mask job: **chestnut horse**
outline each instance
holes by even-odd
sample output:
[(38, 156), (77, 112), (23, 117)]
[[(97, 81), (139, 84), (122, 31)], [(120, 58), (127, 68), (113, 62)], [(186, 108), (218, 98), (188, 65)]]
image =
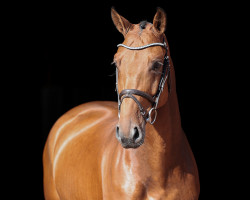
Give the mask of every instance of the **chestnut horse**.
[(185, 134), (182, 129), (176, 91), (174, 67), (171, 59), (167, 41), (164, 33), (166, 25), (166, 14), (162, 9), (158, 8), (152, 23), (144, 21), (138, 24), (132, 24), (112, 8), (111, 13), (112, 19), (118, 31), (122, 33), (125, 39), (123, 44), (118, 45), (118, 50), (114, 57), (117, 70), (118, 110), (116, 102), (92, 102), (75, 107), (59, 118), (53, 127), (48, 137), (44, 150), (43, 158), (44, 172), (44, 192), (46, 200), (66, 200), (83, 199), (87, 200), (104, 199), (108, 200), (131, 199), (139, 200), (144, 199), (152, 200), (159, 199), (197, 200), (199, 195), (199, 183), (198, 172), (195, 160)]

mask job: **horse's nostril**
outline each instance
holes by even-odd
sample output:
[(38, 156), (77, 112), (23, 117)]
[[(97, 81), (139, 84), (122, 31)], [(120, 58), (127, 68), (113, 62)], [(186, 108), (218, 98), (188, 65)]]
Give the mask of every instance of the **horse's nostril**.
[(139, 137), (140, 136), (139, 131), (137, 127), (135, 127), (134, 130), (133, 140), (136, 141)]

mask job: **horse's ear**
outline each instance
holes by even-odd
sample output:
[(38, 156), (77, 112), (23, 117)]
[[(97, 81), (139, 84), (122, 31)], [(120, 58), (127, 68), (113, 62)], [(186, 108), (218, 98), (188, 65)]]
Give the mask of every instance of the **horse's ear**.
[(161, 8), (159, 7), (158, 6), (157, 11), (154, 17), (153, 22), (153, 26), (156, 31), (160, 34), (164, 33), (164, 32), (166, 28), (167, 19), (166, 18), (166, 14), (164, 10)]
[(132, 24), (126, 19), (117, 13), (115, 9), (112, 6), (111, 11), (111, 16), (114, 24), (119, 32), (123, 34), (124, 36), (125, 38), (125, 36), (129, 30), (129, 28), (130, 28)]

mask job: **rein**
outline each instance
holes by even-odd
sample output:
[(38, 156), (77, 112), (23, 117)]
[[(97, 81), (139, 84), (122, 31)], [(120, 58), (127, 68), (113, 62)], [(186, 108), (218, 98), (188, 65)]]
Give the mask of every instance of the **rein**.
[[(118, 116), (120, 119), (120, 113), (121, 105), (124, 99), (126, 98), (130, 98), (134, 100), (138, 106), (139, 110), (145, 121), (151, 123), (149, 124), (153, 124), (156, 120), (157, 114), (157, 109), (158, 103), (161, 93), (163, 90), (165, 83), (168, 78), (170, 71), (170, 66), (168, 54), (168, 47), (165, 42), (161, 43), (152, 43), (147, 45), (136, 47), (130, 47), (126, 45), (122, 44), (118, 44), (117, 47), (122, 47), (126, 48), (130, 50), (142, 50), (149, 47), (156, 46), (161, 46), (165, 48), (166, 50), (164, 57), (163, 69), (161, 77), (156, 94), (152, 96), (145, 92), (139, 90), (133, 89), (126, 89), (122, 90), (119, 94), (118, 89), (118, 71), (116, 68), (116, 89), (118, 97)], [(136, 97), (134, 95), (140, 96), (146, 99), (150, 102), (152, 107), (147, 114), (147, 111), (143, 107)], [(155, 113), (154, 118), (151, 117), (152, 113)]]

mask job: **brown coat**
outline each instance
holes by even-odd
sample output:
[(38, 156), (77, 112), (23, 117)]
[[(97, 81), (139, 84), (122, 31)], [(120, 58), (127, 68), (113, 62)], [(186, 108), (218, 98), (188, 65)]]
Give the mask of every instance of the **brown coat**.
[[(138, 199), (197, 200), (199, 195), (199, 182), (197, 166), (192, 152), (182, 128), (175, 86), (175, 76), (173, 64), (170, 58), (170, 76), (171, 93), (169, 93), (166, 84), (159, 103), (156, 122), (152, 125), (146, 122), (138, 113), (138, 107), (132, 99), (125, 99), (121, 107), (121, 115), (119, 120), (117, 116), (117, 102), (93, 102), (81, 105), (70, 110), (57, 121), (51, 130), (44, 149), (43, 161), (44, 165), (44, 193), (47, 200), (67, 199), (65, 200), (84, 199), (88, 200), (101, 199), (114, 200), (121, 199)], [(118, 89), (135, 88), (153, 95), (157, 89), (161, 77), (151, 70), (153, 60), (160, 59), (164, 56), (164, 49), (160, 47), (151, 47), (142, 51), (132, 51), (120, 47), (114, 58), (119, 72)], [(154, 42), (162, 42), (166, 23), (166, 16), (162, 9), (157, 10), (153, 24), (147, 23), (143, 29), (138, 25), (131, 24), (112, 8), (112, 18), (117, 28), (125, 37), (124, 44), (131, 46), (143, 45)], [(123, 136), (128, 136), (136, 123), (140, 128), (145, 137), (144, 143), (137, 148), (124, 149), (116, 138), (116, 124), (121, 128)], [(138, 99), (145, 108), (151, 107), (149, 103), (139, 96)]]

